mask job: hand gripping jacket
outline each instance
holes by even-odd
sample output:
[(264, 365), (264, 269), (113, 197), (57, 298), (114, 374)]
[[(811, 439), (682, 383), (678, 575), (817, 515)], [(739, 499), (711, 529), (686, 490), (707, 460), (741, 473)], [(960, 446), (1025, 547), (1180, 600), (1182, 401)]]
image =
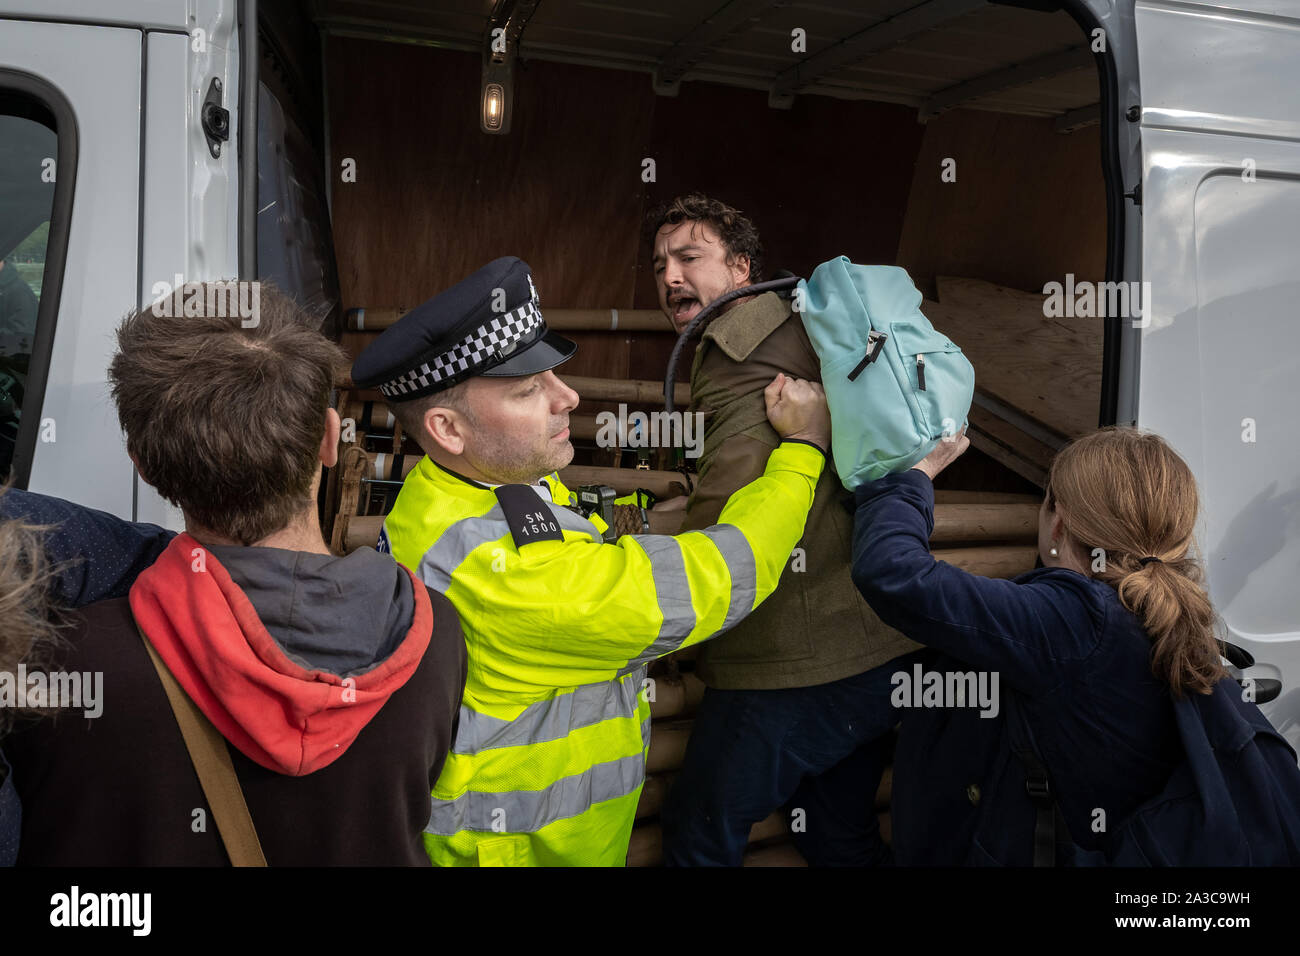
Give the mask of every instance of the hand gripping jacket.
[(771, 453), (764, 475), (732, 495), (713, 527), (679, 535), (625, 535), (615, 543), (602, 543), (602, 528), (563, 507), (573, 498), (554, 473), (546, 479), (554, 506), (535, 495), (540, 526), (560, 527), (520, 546), (495, 491), (445, 471), (427, 457), (410, 473), (386, 521), (380, 546), (451, 600), (460, 614), (470, 659), (456, 739), (434, 789), (424, 844), (434, 865), (623, 865), (644, 775), (651, 714), (642, 684), (649, 661), (715, 636), (738, 622), (772, 592), (802, 532), (825, 456), (806, 443), (786, 442)]

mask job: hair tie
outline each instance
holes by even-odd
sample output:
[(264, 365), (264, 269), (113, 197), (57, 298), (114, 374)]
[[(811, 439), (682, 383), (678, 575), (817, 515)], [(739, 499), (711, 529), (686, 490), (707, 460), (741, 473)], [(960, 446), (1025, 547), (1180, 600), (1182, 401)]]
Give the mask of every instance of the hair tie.
[(1152, 562), (1163, 563), (1162, 558), (1151, 556), (1139, 558), (1139, 565), (1144, 566)]

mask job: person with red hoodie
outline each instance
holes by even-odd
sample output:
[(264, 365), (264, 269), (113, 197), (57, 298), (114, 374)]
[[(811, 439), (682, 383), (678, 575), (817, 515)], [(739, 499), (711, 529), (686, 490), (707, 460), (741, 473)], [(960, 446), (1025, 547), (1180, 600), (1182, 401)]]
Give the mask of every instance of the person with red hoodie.
[(135, 580), (127, 596), (94, 603), (74, 615), (66, 654), (54, 666), (65, 673), (102, 674), (101, 714), (65, 709), (6, 738), (4, 747), (23, 808), (18, 865), (227, 865), (228, 856), (146, 642), (225, 742), (264, 855), (269, 865), (428, 865), (421, 838), (430, 810), (429, 796), (452, 742), (468, 664), (464, 639), (454, 607), (389, 557), (367, 549), (336, 558), (323, 543), (316, 506), (321, 467), (335, 464), (341, 422), (328, 400), (343, 353), (306, 323), (291, 299), (262, 283), (253, 317), (220, 315), (223, 297), (199, 294), (207, 313), (185, 314), (179, 289), (170, 309), (150, 307), (126, 317), (108, 375), (130, 454), (142, 478), (183, 511), (186, 527)]

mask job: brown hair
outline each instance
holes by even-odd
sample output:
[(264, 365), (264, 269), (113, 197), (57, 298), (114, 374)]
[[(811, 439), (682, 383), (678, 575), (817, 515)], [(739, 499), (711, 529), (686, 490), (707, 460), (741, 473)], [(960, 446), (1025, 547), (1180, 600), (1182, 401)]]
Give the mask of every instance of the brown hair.
[(127, 316), (117, 331), (118, 350), (109, 367), (109, 378), (129, 451), (144, 479), (203, 528), (247, 546), (287, 526), (294, 516), (311, 505), (310, 488), (319, 471), (318, 455), (333, 384), (344, 368), (345, 357), (340, 348), (309, 326), (310, 320), (289, 297), (265, 281), (258, 286), (253, 326), (243, 327), (248, 319), (223, 307), (213, 308), (214, 297), (203, 294), (219, 282), (181, 288), (171, 297)]
[(700, 193), (692, 193), (682, 197), (678, 197), (653, 209), (647, 218), (651, 238), (665, 225), (676, 225), (686, 221), (697, 221), (709, 224), (718, 233), (730, 261), (741, 254), (749, 259), (749, 284), (761, 282), (763, 251), (758, 232), (753, 223), (738, 210)]
[[(5, 624), (0, 629), (0, 672), (14, 673), (21, 662), (32, 668), (44, 667), (48, 655), (58, 646), (56, 624), (51, 620), (47, 597), (47, 590), (53, 571), (48, 565), (40, 535), (47, 529), (18, 519), (0, 520), (0, 620)], [(0, 739), (6, 734), (17, 717), (44, 713), (42, 708), (0, 707)]]
[[(1169, 683), (1176, 697), (1191, 692), (1207, 694), (1225, 674), (1214, 632), (1214, 610), (1202, 583), (1203, 571), (1191, 548), (1199, 506), (1195, 479), (1186, 463), (1157, 435), (1114, 425), (1076, 440), (1061, 451), (1052, 463), (1048, 479), (1047, 507), (1058, 508), (1065, 532), (1088, 552), (1103, 551), (1100, 570), (1094, 561), (1093, 576), (1115, 588), (1123, 605), (1140, 619), (1152, 642), (1152, 673)], [(1141, 564), (1144, 556), (1160, 559)]]

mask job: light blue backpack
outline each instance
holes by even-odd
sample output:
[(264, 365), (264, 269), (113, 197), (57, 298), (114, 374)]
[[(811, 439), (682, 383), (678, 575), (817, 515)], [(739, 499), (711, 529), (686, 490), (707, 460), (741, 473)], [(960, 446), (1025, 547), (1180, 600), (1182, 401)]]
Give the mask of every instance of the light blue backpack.
[(892, 266), (855, 265), (843, 256), (819, 264), (809, 280), (800, 280), (795, 299), (806, 330), (820, 360), (822, 379), (832, 417), (832, 452), (842, 484), (851, 492), (861, 483), (910, 468), (926, 456), (942, 437), (956, 435), (965, 424), (974, 393), (974, 368), (958, 347), (935, 329), (920, 311), (921, 295), (904, 269)]

